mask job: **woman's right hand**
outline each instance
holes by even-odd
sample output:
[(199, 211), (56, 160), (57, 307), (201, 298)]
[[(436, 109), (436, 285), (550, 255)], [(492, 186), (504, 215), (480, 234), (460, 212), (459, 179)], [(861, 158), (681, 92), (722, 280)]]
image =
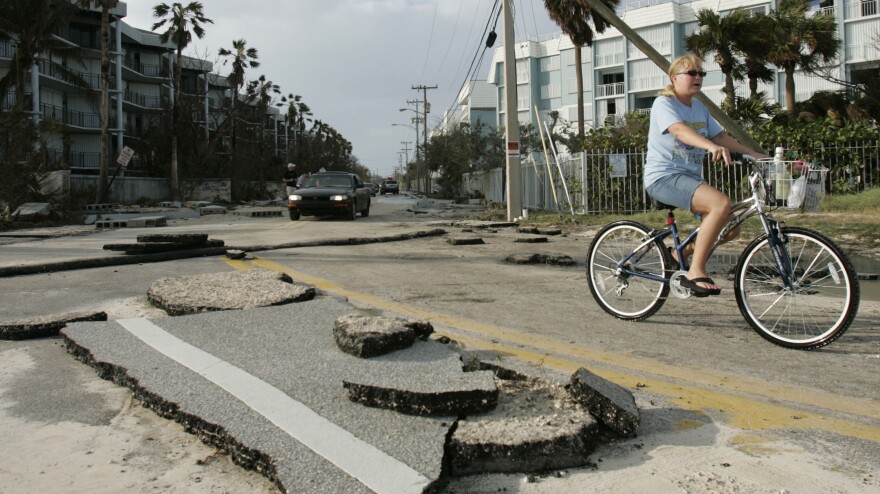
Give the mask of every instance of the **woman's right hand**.
[(723, 161), (726, 165), (730, 165), (732, 161), (729, 149), (725, 147), (716, 145), (709, 148), (708, 151), (710, 154), (712, 162)]

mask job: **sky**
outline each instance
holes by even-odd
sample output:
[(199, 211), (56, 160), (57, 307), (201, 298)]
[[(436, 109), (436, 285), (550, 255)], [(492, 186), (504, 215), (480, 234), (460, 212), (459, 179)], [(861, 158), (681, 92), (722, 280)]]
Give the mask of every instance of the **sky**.
[[(412, 90), (414, 86), (438, 86), (426, 92), (430, 105), (429, 128), (435, 127), (446, 109), (451, 107), (465, 80), (472, 62), (486, 47), (483, 35), (487, 25), (495, 25), (495, 16), (490, 15), (497, 0), (247, 0), (201, 0), (205, 16), (214, 22), (205, 26), (205, 37), (193, 40), (184, 54), (215, 62), (215, 71), (225, 76), (230, 70), (217, 55), (219, 47), (231, 49), (233, 40), (246, 39), (246, 46), (258, 49), (260, 66), (246, 73), (250, 80), (263, 75), (280, 87), (282, 94), (300, 95), (316, 118), (333, 127), (352, 143), (354, 155), (375, 174), (388, 177), (398, 165), (406, 145), (411, 160), (415, 129), (391, 124), (411, 125), (412, 111), (398, 111), (408, 106), (407, 102), (422, 98), (422, 91)], [(513, 0), (517, 39), (561, 31), (547, 16), (543, 0)], [(136, 28), (150, 30), (155, 20), (151, 13), (160, 0), (128, 0), (125, 22)], [(478, 79), (485, 80), (494, 49), (487, 49), (483, 55), (483, 67), (475, 74)], [(499, 19), (495, 29), (498, 34), (497, 48), (503, 43), (503, 19)]]

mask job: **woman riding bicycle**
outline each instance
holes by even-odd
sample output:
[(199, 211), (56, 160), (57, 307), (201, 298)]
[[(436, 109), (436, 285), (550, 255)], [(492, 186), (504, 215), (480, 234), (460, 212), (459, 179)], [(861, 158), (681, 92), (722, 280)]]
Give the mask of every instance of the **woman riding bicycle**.
[[(669, 67), (670, 85), (660, 92), (651, 109), (647, 159), (644, 177), (645, 190), (657, 201), (693, 212), (701, 219), (701, 229), (692, 248), (686, 248), (683, 253), (684, 257), (693, 256), (686, 278), (680, 279), (680, 284), (697, 296), (718, 295), (721, 288), (706, 274), (706, 264), (714, 241), (729, 218), (731, 211), (731, 202), (728, 196), (707, 183), (702, 177), (702, 164), (706, 152), (710, 152), (712, 161), (722, 161), (729, 166), (732, 151), (749, 154), (758, 158), (768, 157), (743, 145), (725, 132), (695, 95), (701, 92), (703, 80), (706, 74), (702, 67), (702, 59), (691, 54), (676, 58)], [(726, 240), (734, 239), (739, 233), (738, 228), (730, 234)]]

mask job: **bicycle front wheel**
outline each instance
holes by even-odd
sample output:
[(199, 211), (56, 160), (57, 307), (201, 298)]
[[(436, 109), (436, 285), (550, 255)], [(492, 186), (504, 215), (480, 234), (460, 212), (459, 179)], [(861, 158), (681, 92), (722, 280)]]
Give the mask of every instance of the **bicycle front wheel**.
[(663, 279), (671, 263), (669, 256), (661, 241), (657, 240), (650, 241), (650, 230), (642, 224), (631, 221), (619, 221), (607, 225), (596, 235), (588, 251), (587, 268), (588, 283), (593, 297), (603, 310), (620, 319), (637, 321), (646, 319), (658, 311), (665, 302), (670, 288), (667, 283), (646, 278), (638, 274), (649, 274)]
[(754, 330), (767, 340), (785, 347), (810, 350), (827, 345), (842, 335), (856, 316), (859, 303), (859, 286), (851, 261), (835, 243), (820, 233), (808, 229), (787, 227), (780, 230), (787, 242), (779, 249), (783, 262), (791, 265), (791, 286), (785, 285), (766, 234), (754, 240), (743, 252), (736, 268), (734, 288), (737, 302), (743, 316)]

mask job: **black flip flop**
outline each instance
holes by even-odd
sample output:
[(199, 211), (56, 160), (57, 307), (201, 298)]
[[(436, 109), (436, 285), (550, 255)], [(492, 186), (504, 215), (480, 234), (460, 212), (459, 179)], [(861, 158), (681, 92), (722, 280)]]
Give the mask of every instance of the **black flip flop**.
[(698, 283), (705, 283), (714, 284), (714, 281), (708, 277), (701, 277), (690, 280), (683, 276), (679, 280), (680, 285), (690, 290), (696, 297), (703, 297), (719, 295), (722, 289), (711, 289), (700, 286)]

